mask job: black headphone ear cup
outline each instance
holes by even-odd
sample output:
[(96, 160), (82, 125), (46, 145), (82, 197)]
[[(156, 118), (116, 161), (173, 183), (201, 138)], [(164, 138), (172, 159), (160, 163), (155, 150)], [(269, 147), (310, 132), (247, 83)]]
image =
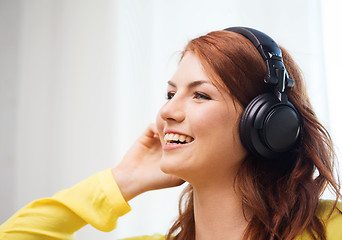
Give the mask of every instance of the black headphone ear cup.
[(284, 153), (289, 151), (294, 145), (296, 143), (300, 133), (301, 127), (300, 117), (295, 107), (289, 102), (280, 102), (278, 98), (272, 93), (266, 93), (257, 96), (246, 107), (241, 117), (239, 129), (242, 144), (253, 154), (262, 158), (273, 159), (280, 157)]
[(241, 116), (239, 127), (240, 137), (242, 143), (246, 148), (254, 153), (256, 153), (253, 149), (252, 139), (251, 135), (255, 135), (255, 131), (252, 133), (254, 118), (253, 116), (256, 115), (256, 111), (263, 105), (263, 101), (262, 101), (265, 94), (261, 94), (261, 95), (256, 96), (247, 106)]

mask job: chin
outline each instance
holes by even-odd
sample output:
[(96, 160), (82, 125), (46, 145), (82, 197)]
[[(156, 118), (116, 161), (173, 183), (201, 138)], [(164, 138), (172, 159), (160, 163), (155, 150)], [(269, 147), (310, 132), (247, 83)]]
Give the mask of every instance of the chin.
[(184, 159), (175, 159), (171, 157), (167, 157), (163, 156), (161, 159), (160, 164), (160, 168), (164, 173), (175, 176), (182, 179), (186, 181), (189, 181), (190, 177), (194, 173), (195, 169), (194, 170), (194, 165), (189, 162), (191, 161), (184, 161)]
[(162, 157), (160, 163), (160, 168), (164, 173), (169, 174), (173, 174), (178, 171), (180, 170), (180, 163), (176, 161), (172, 161), (169, 159), (165, 159), (165, 157)]
[(164, 173), (174, 175), (179, 177), (180, 173), (185, 172), (186, 172), (186, 169), (183, 161), (178, 161), (181, 159), (175, 159), (163, 156), (161, 159), (160, 164), (160, 168)]

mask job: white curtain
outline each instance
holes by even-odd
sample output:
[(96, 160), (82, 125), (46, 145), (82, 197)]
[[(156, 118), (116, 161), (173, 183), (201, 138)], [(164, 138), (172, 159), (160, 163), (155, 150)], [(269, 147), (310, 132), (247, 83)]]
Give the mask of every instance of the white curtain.
[(342, 22), (342, 17), (341, 13), (342, 9), (342, 2), (338, 0), (326, 0), (322, 2), (322, 10), (323, 34), (324, 46), (323, 44), (326, 73), (325, 78), (322, 82), (326, 82), (327, 88), (327, 104), (326, 106), (329, 112), (329, 121), (327, 125), (334, 142), (337, 155), (340, 163), (338, 167), (342, 179), (342, 116), (341, 105), (342, 101), (341, 96), (342, 83), (341, 70), (342, 58), (341, 60), (342, 52), (341, 43), (342, 35), (342, 31), (340, 26)]
[[(0, 0), (0, 101), (0, 161), (0, 183), (1, 189), (0, 222), (4, 221), (18, 209), (34, 199), (49, 196), (62, 189), (69, 187), (96, 172), (116, 165), (133, 142), (155, 117), (164, 100), (166, 82), (170, 79), (176, 67), (180, 52), (190, 39), (213, 30), (218, 30), (231, 26), (247, 26), (259, 29), (269, 34), (292, 54), (304, 73), (313, 105), (320, 119), (331, 131), (341, 147), (341, 128), (338, 129), (336, 110), (340, 107), (332, 105), (337, 101), (329, 98), (337, 83), (327, 82), (326, 76), (337, 79), (326, 67), (324, 42), (333, 40), (323, 39), (323, 31), (328, 37), (327, 20), (322, 21), (322, 3), (318, 0), (259, 0), (224, 0), (201, 1), (197, 0), (48, 0)], [(152, 192), (140, 196), (130, 202), (134, 210), (119, 220), (118, 229), (110, 233), (102, 233), (88, 226), (78, 232), (78, 239), (112, 239), (158, 232), (165, 233), (176, 216), (180, 188)], [(324, 16), (329, 15), (330, 8), (325, 7)]]

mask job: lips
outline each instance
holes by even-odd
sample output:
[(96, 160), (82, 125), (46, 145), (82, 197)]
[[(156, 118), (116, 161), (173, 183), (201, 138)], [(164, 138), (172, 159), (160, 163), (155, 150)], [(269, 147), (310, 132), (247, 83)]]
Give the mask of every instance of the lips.
[(194, 141), (194, 138), (190, 136), (175, 130), (171, 129), (168, 129), (164, 131), (164, 136), (165, 146), (170, 146), (168, 147), (175, 146), (173, 147), (185, 145), (190, 143)]
[(194, 140), (191, 136), (183, 135), (185, 134), (173, 133), (166, 133), (164, 137), (164, 140), (166, 144), (183, 144), (192, 142)]

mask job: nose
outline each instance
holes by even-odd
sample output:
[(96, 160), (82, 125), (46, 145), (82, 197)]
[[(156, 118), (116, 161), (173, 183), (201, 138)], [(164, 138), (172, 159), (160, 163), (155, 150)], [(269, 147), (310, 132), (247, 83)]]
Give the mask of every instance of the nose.
[(175, 96), (171, 99), (160, 109), (159, 114), (161, 118), (165, 121), (172, 122), (180, 122), (184, 121), (185, 117), (185, 108), (184, 104), (186, 104)]

